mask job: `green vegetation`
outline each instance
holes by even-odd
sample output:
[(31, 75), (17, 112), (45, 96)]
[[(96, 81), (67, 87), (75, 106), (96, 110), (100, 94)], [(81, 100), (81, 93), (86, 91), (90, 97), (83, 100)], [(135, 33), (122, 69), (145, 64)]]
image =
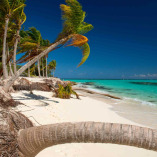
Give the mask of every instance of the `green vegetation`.
[[(46, 40), (42, 39), (42, 37), (40, 31), (35, 28), (36, 27), (32, 27), (28, 29), (30, 30), (25, 31), (23, 30), (20, 32), (21, 36), (21, 40), (19, 48), (19, 53), (26, 53), (17, 61), (20, 63), (24, 63), (29, 61), (33, 58), (38, 55), (47, 48), (50, 44), (49, 40)], [(47, 61), (47, 55), (37, 61), (37, 66), (35, 63), (33, 66), (29, 67), (28, 72), (28, 76), (37, 76), (41, 77), (41, 74), (47, 77), (48, 70), (50, 73), (50, 71), (51, 70), (47, 69), (47, 64), (46, 59)], [(46, 68), (46, 72), (45, 70)]]
[(77, 99), (79, 99), (79, 95), (72, 89), (72, 85), (70, 83), (65, 86), (59, 84), (59, 87), (60, 88), (56, 89), (55, 90), (56, 97), (64, 99), (70, 99), (71, 97), (71, 95), (75, 95)]
[[(64, 45), (67, 46), (72, 46), (79, 47), (83, 54), (83, 58), (78, 66), (82, 65), (87, 59), (90, 53), (90, 48), (88, 44), (88, 38), (83, 35), (94, 28), (92, 25), (85, 22), (86, 13), (82, 9), (81, 4), (76, 0), (65, 0), (65, 4), (61, 4), (60, 7), (62, 12), (63, 28), (59, 34), (57, 38), (52, 44), (47, 40), (43, 39), (39, 30), (34, 27), (30, 27), (29, 30), (21, 29), (23, 24), (26, 20), (26, 16), (24, 12), (25, 6), (26, 8), (25, 0), (0, 0), (0, 27), (1, 25), (0, 34), (0, 60), (3, 64), (0, 64), (0, 76), (8, 80), (4, 88), (6, 92), (13, 84), (16, 79), (21, 75), (25, 73), (29, 76), (40, 76), (38, 77), (44, 76), (48, 77), (51, 70), (55, 71), (56, 67), (52, 67), (50, 62), (48, 67), (47, 57), (48, 59), (48, 53)], [(20, 53), (24, 55), (17, 61), (16, 59), (16, 55), (20, 54)], [(19, 63), (27, 63), (19, 69), (17, 67)], [(11, 76), (10, 78), (7, 76)]]
[(64, 22), (63, 26), (63, 30), (62, 31), (59, 35), (57, 39), (58, 40), (67, 37), (68, 35), (71, 39), (68, 46), (75, 46), (80, 48), (83, 52), (83, 56), (82, 60), (78, 66), (81, 66), (87, 59), (90, 53), (90, 48), (87, 42), (88, 42), (88, 38), (82, 35), (88, 32), (93, 29), (93, 27), (92, 25), (85, 22), (84, 21), (86, 16), (86, 12), (82, 10), (82, 6), (80, 4), (77, 0), (66, 0), (66, 5), (62, 4), (61, 3), (60, 7), (62, 11), (62, 18)]
[(56, 64), (57, 66), (56, 60), (52, 60), (48, 65), (48, 68), (53, 71), (53, 76), (54, 78), (54, 74), (56, 69)]

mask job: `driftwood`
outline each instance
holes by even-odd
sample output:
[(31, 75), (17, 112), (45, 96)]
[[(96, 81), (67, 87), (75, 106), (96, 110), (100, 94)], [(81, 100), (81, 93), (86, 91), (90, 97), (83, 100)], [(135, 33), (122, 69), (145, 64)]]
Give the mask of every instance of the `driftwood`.
[(21, 90), (25, 90), (30, 91), (34, 90), (43, 91), (47, 91), (47, 92), (51, 91), (51, 86), (50, 85), (46, 83), (36, 82), (31, 82), (24, 78), (20, 79), (15, 85), (13, 85), (14, 90), (18, 91)]
[(47, 91), (47, 92), (51, 91), (51, 90), (50, 86), (45, 83), (41, 83), (38, 82), (34, 83), (33, 83), (29, 85), (13, 85), (14, 90), (18, 91), (21, 90), (25, 90), (30, 91), (34, 90), (43, 91)]
[(17, 91), (22, 90), (33, 91), (31, 90), (45, 91), (49, 92), (53, 90), (53, 88), (57, 88), (60, 86), (58, 86), (59, 84), (65, 86), (70, 83), (73, 85), (73, 83), (69, 81), (62, 81), (59, 79), (55, 78), (51, 79), (52, 78), (48, 79), (43, 79), (44, 82), (32, 82), (28, 80), (25, 78), (21, 78), (20, 80), (16, 81), (17, 82), (13, 85), (13, 89)]
[(14, 101), (9, 93), (7, 93), (4, 91), (2, 86), (0, 86), (0, 107), (6, 108), (10, 107), (14, 107), (18, 105), (19, 104), (21, 103)]

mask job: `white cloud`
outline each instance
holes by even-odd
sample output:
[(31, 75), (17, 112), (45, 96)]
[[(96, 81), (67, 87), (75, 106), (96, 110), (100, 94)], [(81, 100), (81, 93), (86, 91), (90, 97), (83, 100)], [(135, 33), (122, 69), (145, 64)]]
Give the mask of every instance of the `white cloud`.
[(139, 75), (135, 74), (134, 77), (139, 78), (157, 78), (157, 74), (137, 74)]

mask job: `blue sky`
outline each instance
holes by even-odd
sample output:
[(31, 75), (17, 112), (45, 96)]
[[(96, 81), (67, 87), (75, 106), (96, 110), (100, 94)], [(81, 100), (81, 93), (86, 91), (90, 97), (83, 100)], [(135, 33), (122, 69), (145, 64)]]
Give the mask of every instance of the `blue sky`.
[[(78, 0), (83, 5), (83, 9), (87, 12), (86, 22), (93, 24), (94, 29), (85, 35), (89, 38), (89, 42), (91, 49), (91, 53), (89, 58), (84, 65), (79, 68), (76, 68), (82, 57), (81, 51), (77, 48), (70, 47), (62, 48), (54, 51), (49, 54), (49, 61), (56, 59), (57, 65), (56, 76), (63, 78), (93, 78), (97, 79), (99, 78), (103, 79), (138, 78), (157, 78), (157, 8), (157, 0)], [(27, 17), (26, 23), (24, 24), (26, 29), (33, 26), (40, 30), (44, 39), (48, 39), (52, 42), (54, 41), (58, 34), (62, 29), (61, 12), (58, 4), (64, 3), (64, 0), (27, 0), (27, 6), (25, 10)]]

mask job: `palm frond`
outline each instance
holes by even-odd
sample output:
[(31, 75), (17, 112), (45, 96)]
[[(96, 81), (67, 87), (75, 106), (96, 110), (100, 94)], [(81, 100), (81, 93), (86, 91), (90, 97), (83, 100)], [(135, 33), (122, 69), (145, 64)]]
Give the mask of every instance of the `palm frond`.
[(92, 25), (85, 22), (83, 22), (78, 29), (78, 33), (81, 34), (85, 34), (93, 29), (93, 26)]
[(88, 38), (82, 35), (78, 34), (73, 34), (70, 39), (70, 41), (69, 39), (70, 44), (66, 46), (72, 46), (79, 47), (83, 45), (88, 42)]
[(17, 63), (22, 63), (20, 62), (24, 60), (22, 59), (25, 59), (28, 55), (30, 53), (26, 52), (21, 58), (17, 60)]
[(32, 59), (38, 55), (38, 52), (36, 51), (31, 51), (31, 54), (28, 50), (25, 54), (25, 55), (22, 56), (18, 61), (18, 63), (24, 63)]
[(20, 32), (20, 36), (23, 38), (27, 37), (28, 35), (26, 31), (25, 32), (23, 28)]
[(20, 5), (13, 10), (12, 12), (15, 16), (16, 12), (18, 15), (19, 9), (20, 11), (22, 7), (23, 9), (26, 5), (27, 4), (22, 4)]
[(37, 43), (33, 43), (28, 41), (27, 43), (27, 41), (25, 42), (24, 43), (20, 45), (20, 48), (18, 53), (20, 53), (32, 50), (36, 50), (37, 48)]
[(33, 27), (29, 28), (29, 30), (27, 32), (27, 33), (34, 41), (35, 42), (39, 44), (40, 44), (41, 40), (41, 35), (40, 31), (39, 31), (34, 27)]
[(24, 24), (26, 20), (26, 15), (23, 11), (21, 18), (21, 22), (22, 20), (21, 24)]
[(14, 21), (15, 22), (17, 26), (21, 27), (21, 26), (26, 20), (26, 16), (24, 12), (24, 7), (27, 5), (23, 5), (25, 6), (21, 7), (12, 13), (11, 20), (12, 21)]
[(33, 49), (37, 47), (37, 44), (36, 43), (26, 42), (22, 44), (21, 47), (27, 47), (29, 49)]
[(90, 48), (88, 44), (89, 43), (85, 43), (83, 46), (79, 47), (82, 51), (83, 56), (81, 61), (78, 66), (78, 67), (82, 65), (88, 58), (90, 54)]
[(49, 62), (48, 67), (53, 70), (57, 69), (56, 68), (56, 64), (57, 66), (56, 60), (51, 60), (53, 61)]
[(66, 5), (62, 4), (60, 6), (62, 13), (62, 18), (64, 22), (63, 25), (63, 29), (61, 33), (59, 35), (56, 41), (62, 38), (69, 36), (71, 34), (78, 34), (79, 30), (78, 32), (80, 25), (84, 22), (85, 16), (86, 13), (82, 10), (82, 7), (80, 3), (76, 0), (66, 0)]
[(80, 26), (81, 22), (83, 22), (83, 21), (85, 17), (85, 13), (82, 9), (82, 7), (80, 3), (76, 0), (66, 0), (67, 5), (69, 6), (71, 11), (70, 16), (68, 12), (62, 11), (64, 12), (64, 16), (66, 16), (66, 20), (70, 22), (72, 25), (75, 32), (77, 32), (78, 27)]
[(10, 8), (9, 1), (10, 0), (0, 0), (0, 8), (4, 11), (6, 12), (4, 13), (8, 13)]
[(60, 6), (62, 13), (62, 18), (64, 22), (63, 25), (63, 29), (61, 33), (59, 34), (57, 39), (55, 40), (57, 41), (63, 38), (68, 37), (69, 41), (68, 39), (65, 44), (68, 46), (73, 46), (78, 47), (82, 50), (83, 54), (83, 57), (79, 65), (77, 66), (81, 66), (87, 59), (90, 53), (90, 48), (87, 42), (88, 42), (88, 38), (82, 35), (93, 29), (93, 27), (92, 25), (85, 22), (84, 21), (86, 16), (86, 12), (84, 11), (83, 10), (81, 4), (76, 0), (66, 0), (66, 6), (65, 4), (61, 4)]

